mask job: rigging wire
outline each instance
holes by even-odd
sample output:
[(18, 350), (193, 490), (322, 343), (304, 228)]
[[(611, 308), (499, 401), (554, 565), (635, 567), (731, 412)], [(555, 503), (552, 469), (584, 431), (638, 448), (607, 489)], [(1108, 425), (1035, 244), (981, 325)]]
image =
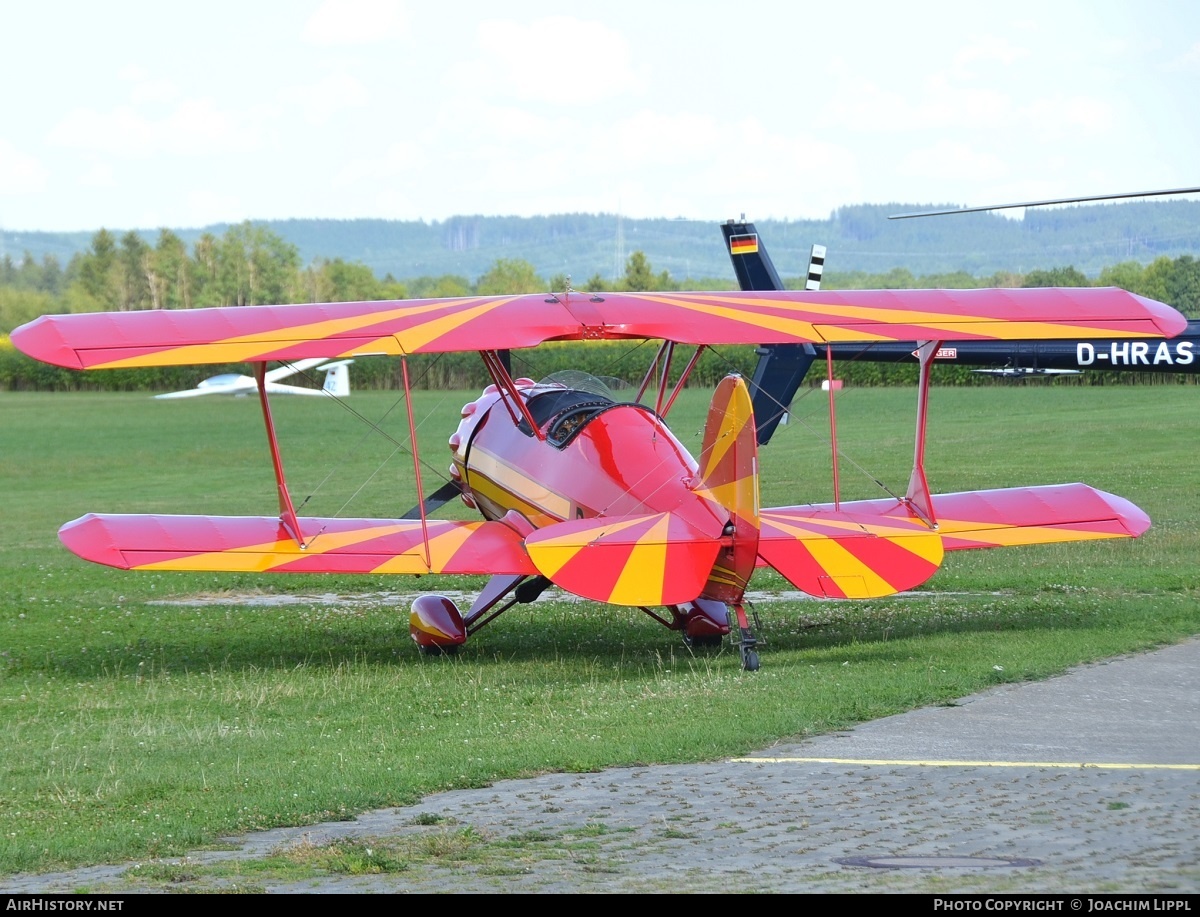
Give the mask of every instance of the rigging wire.
[[(381, 425), (404, 400), (403, 394), (395, 400), (377, 421), (368, 418), (342, 398), (331, 393), (325, 393), (337, 404), (368, 427), (361, 437), (344, 455), (343, 463), (355, 456), (374, 431), (395, 447), (332, 515), (337, 519), (361, 492), (399, 452), (413, 453), (408, 445), (392, 436)], [(338, 470), (336, 463), (300, 503), (299, 510), (318, 494)], [(445, 483), (449, 481), (448, 477), (424, 460), (417, 456), (423, 466)], [(423, 381), (443, 355), (438, 354), (418, 378), (417, 382)], [(307, 371), (302, 371), (301, 376), (314, 384), (317, 380)], [(427, 414), (423, 420), (417, 424), (418, 429), (431, 414)]]
[[(801, 426), (825, 446), (832, 446), (832, 442), (827, 431), (823, 428), (811, 425), (803, 416), (793, 414), (792, 405), (811, 396), (817, 389), (809, 386), (789, 405), (785, 405), (773, 396), (769, 395), (770, 399), (780, 411), (794, 417)], [(902, 498), (857, 460), (839, 447), (837, 453), (839, 459), (843, 459), (870, 481), (891, 497), (897, 500)], [(733, 371), (740, 371), (734, 362), (717, 348), (710, 348), (709, 352), (713, 353)], [(847, 361), (852, 363), (863, 358), (861, 353)], [(838, 396), (839, 402), (843, 396)]]

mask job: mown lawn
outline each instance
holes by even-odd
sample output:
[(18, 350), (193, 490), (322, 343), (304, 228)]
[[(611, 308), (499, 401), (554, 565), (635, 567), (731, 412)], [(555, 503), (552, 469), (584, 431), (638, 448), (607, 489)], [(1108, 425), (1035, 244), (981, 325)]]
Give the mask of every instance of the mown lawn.
[[(1086, 660), (1146, 649), (1200, 633), (1194, 562), (1200, 551), (1200, 469), (1195, 459), (1200, 389), (1174, 385), (1093, 388), (1059, 384), (934, 390), (928, 461), (930, 486), (941, 491), (1081, 480), (1132, 499), (1151, 515), (1155, 527), (1141, 540), (957, 553), (916, 597), (853, 603), (760, 599), (762, 670), (744, 674), (733, 649), (693, 656), (676, 637), (635, 610), (574, 602), (553, 591), (476, 634), (456, 659), (423, 659), (407, 637), (407, 599), (416, 590), (478, 591), (483, 580), (123, 573), (78, 562), (57, 543), (57, 526), (87, 511), (273, 514), (277, 506), (258, 404), (253, 398), (155, 402), (145, 395), (0, 393), (0, 486), (5, 497), (0, 554), (0, 874), (186, 852), (238, 831), (348, 816), (368, 808), (407, 803), (433, 791), (537, 772), (713, 758), (954, 698), (1001, 681), (1042, 678)], [(347, 411), (318, 398), (274, 401), (293, 493), (304, 514), (398, 515), (415, 502), (404, 412), (394, 393), (354, 392)], [(843, 497), (882, 496), (872, 477), (902, 493), (912, 461), (912, 390), (845, 390), (838, 409)], [(798, 401), (790, 422), (761, 454), (765, 505), (831, 499), (825, 397), (818, 391)], [(420, 393), (417, 402), (426, 489), (436, 487), (450, 459), (445, 442), (469, 393)], [(688, 391), (671, 419), (684, 444), (698, 446), (708, 394)], [(767, 572), (753, 586), (769, 596), (791, 587)]]

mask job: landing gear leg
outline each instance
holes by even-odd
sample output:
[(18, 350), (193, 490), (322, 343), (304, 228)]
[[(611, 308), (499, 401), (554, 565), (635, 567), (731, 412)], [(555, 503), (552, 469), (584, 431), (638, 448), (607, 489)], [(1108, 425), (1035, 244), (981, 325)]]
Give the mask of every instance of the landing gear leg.
[(731, 632), (736, 622), (739, 634), (738, 647), (743, 669), (751, 672), (759, 670), (759, 658), (756, 650), (757, 642), (750, 628), (749, 620), (744, 607), (740, 602), (732, 606), (730, 616), (730, 626)]

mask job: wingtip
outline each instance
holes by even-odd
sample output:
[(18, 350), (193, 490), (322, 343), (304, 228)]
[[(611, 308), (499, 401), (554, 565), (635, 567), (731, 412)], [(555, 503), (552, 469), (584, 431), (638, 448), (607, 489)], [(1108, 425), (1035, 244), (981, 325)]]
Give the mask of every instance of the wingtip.
[(1149, 515), (1139, 507), (1127, 499), (1104, 491), (1097, 491), (1100, 497), (1105, 500), (1114, 513), (1117, 519), (1126, 531), (1129, 537), (1136, 538), (1143, 535), (1152, 525)]
[(113, 538), (109, 527), (103, 517), (93, 513), (89, 513), (61, 526), (59, 530), (59, 539), (67, 549), (80, 558), (94, 563), (121, 569), (131, 569)]
[(1135, 294), (1130, 294), (1149, 312), (1153, 321), (1165, 337), (1174, 337), (1184, 332), (1188, 326), (1188, 319), (1175, 308), (1159, 301)]
[(83, 365), (76, 351), (67, 345), (59, 327), (58, 316), (52, 315), (44, 315), (14, 329), (10, 336), (11, 342), (19, 351), (38, 361), (71, 369), (82, 369)]

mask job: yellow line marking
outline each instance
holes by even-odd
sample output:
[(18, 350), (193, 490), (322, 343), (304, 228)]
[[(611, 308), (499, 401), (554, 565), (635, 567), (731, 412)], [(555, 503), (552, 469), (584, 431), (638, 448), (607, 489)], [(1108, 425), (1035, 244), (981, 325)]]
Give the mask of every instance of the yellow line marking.
[(771, 764), (796, 763), (844, 764), (874, 766), (972, 767), (1043, 768), (1071, 769), (1176, 770), (1200, 770), (1200, 764), (1107, 763), (1069, 762), (1014, 762), (1006, 761), (874, 759), (806, 757), (767, 757), (757, 758), (732, 758), (732, 763), (767, 763)]

